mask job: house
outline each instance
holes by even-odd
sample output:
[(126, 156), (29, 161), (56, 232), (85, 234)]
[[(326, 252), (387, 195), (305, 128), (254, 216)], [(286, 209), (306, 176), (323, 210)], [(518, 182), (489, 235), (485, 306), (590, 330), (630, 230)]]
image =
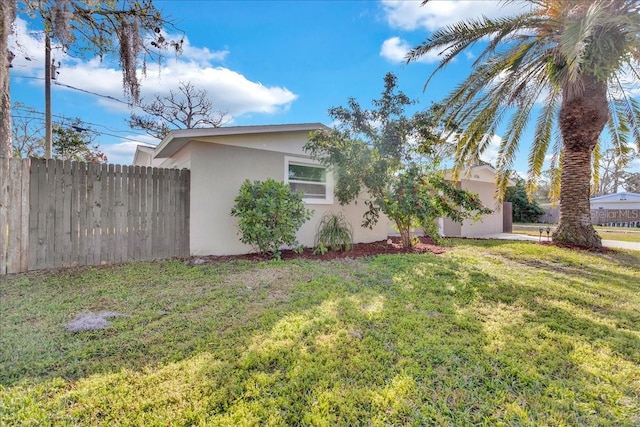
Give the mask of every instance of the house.
[[(502, 207), (498, 202), (495, 196), (495, 191), (496, 171), (490, 164), (481, 164), (470, 167), (461, 172), (458, 181), (458, 188), (477, 193), (483, 205), (493, 210), (493, 214), (485, 215), (479, 220), (475, 221), (468, 219), (461, 224), (453, 221), (448, 218), (440, 218), (439, 223), (439, 231), (442, 236), (449, 237), (469, 237), (486, 236), (503, 232), (503, 214)], [(516, 184), (513, 182), (509, 181), (509, 187)], [(448, 173), (449, 178), (453, 180), (451, 173)]]
[(631, 225), (636, 225), (640, 224), (640, 194), (626, 192), (616, 193), (590, 198), (592, 224), (608, 224)]
[[(298, 240), (302, 245), (310, 247), (314, 245), (317, 224), (325, 212), (343, 213), (345, 217), (353, 226), (355, 242), (371, 242), (387, 239), (387, 221), (380, 221), (372, 230), (360, 227), (366, 207), (364, 200), (343, 207), (334, 198), (332, 173), (327, 173), (324, 166), (314, 161), (304, 152), (303, 147), (308, 140), (309, 132), (326, 128), (320, 123), (269, 125), (190, 129), (171, 131), (155, 149), (140, 146), (134, 157), (134, 165), (168, 168), (189, 168), (191, 173), (190, 218), (190, 246), (192, 255), (231, 255), (251, 252), (252, 248), (240, 242), (236, 225), (238, 219), (229, 215), (244, 179), (263, 181), (270, 178), (290, 183), (305, 191), (304, 203), (314, 211), (311, 219), (302, 226), (297, 235)], [(321, 176), (321, 180), (307, 181), (304, 176)]]
[(590, 198), (591, 210), (614, 209), (640, 209), (640, 194), (625, 192), (617, 193)]
[[(312, 218), (303, 225), (297, 235), (298, 242), (307, 247), (313, 247), (318, 221), (327, 212), (342, 213), (352, 226), (356, 243), (379, 241), (388, 238), (389, 222), (384, 215), (373, 229), (361, 228), (363, 215), (367, 209), (364, 198), (343, 207), (334, 199), (333, 178), (324, 166), (313, 160), (303, 149), (308, 140), (309, 132), (327, 128), (319, 123), (246, 126), (176, 130), (171, 132), (155, 147), (139, 146), (134, 156), (134, 165), (164, 168), (189, 168), (191, 173), (190, 216), (190, 246), (192, 255), (230, 255), (248, 253), (253, 248), (240, 242), (237, 227), (237, 218), (229, 215), (244, 179), (263, 181), (271, 178), (289, 183), (305, 192), (304, 202), (313, 212)], [(477, 224), (470, 221), (460, 224), (444, 219), (440, 219), (440, 231), (444, 236), (469, 237), (502, 232), (502, 214), (499, 210), (493, 214), (483, 217)], [(459, 183), (462, 188), (478, 193), (484, 205), (494, 209), (495, 172), (491, 166), (483, 165), (472, 168)], [(322, 181), (306, 180), (304, 176), (320, 176)]]

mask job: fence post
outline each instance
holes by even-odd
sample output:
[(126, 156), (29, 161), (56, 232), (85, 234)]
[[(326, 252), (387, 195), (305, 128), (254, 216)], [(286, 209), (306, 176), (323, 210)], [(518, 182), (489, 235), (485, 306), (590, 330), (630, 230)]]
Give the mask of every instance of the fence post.
[(502, 229), (503, 233), (512, 233), (512, 229), (513, 209), (512, 202), (504, 202), (502, 212), (503, 210), (503, 225)]

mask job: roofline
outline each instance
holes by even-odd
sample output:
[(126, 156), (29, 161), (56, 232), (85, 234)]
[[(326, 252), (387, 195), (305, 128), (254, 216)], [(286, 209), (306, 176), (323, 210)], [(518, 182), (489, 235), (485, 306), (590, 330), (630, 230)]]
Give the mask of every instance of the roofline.
[[(488, 164), (478, 164), (461, 168), (460, 172), (462, 172), (468, 173), (472, 170), (477, 169), (489, 169), (492, 173), (496, 174), (497, 170), (492, 165), (487, 163)], [(509, 178), (507, 181), (508, 187), (512, 187), (516, 185), (516, 182)], [(446, 174), (450, 174), (454, 169), (448, 169), (443, 172)], [(458, 179), (461, 180), (464, 178), (464, 174), (461, 173)]]
[(262, 134), (288, 132), (309, 131), (325, 129), (330, 129), (322, 123), (302, 123), (300, 124), (258, 125), (252, 126), (236, 126), (212, 128), (205, 128), (183, 129), (170, 131), (168, 135), (161, 141), (155, 149), (154, 158), (168, 158), (182, 148), (191, 140), (197, 138), (227, 136), (247, 134)]
[(136, 164), (136, 161), (140, 152), (144, 152), (153, 156), (154, 151), (155, 147), (147, 145), (142, 144), (138, 144), (134, 153), (133, 163), (131, 164)]
[[(622, 196), (631, 196), (635, 199), (636, 197), (640, 198), (640, 193), (624, 192), (620, 192), (618, 193), (612, 193), (604, 195), (594, 197), (590, 198), (590, 201), (595, 201), (614, 198)], [(620, 198), (616, 200), (620, 201)]]

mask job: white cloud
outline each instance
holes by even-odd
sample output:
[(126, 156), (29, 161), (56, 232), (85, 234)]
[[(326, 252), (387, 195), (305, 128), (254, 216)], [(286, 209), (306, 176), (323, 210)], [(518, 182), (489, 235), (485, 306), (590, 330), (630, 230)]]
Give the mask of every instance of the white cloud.
[(104, 144), (100, 146), (100, 150), (106, 154), (109, 162), (110, 163), (127, 165), (132, 164), (137, 145), (142, 145), (155, 146), (158, 142), (158, 140), (150, 136), (144, 135), (130, 135), (125, 138), (136, 139), (139, 142), (124, 140), (111, 144)]
[(503, 138), (498, 135), (494, 134), (489, 137), (489, 141), (484, 151), (480, 155), (480, 159), (491, 164), (495, 166), (497, 162), (499, 151), (500, 145), (502, 142)]
[[(161, 65), (150, 63), (146, 75), (141, 80), (141, 96), (150, 99), (157, 95), (168, 95), (170, 90), (176, 90), (180, 82), (190, 82), (199, 90), (205, 90), (210, 97), (216, 110), (227, 112), (230, 120), (235, 116), (252, 113), (274, 113), (287, 109), (298, 96), (286, 88), (279, 86), (267, 86), (251, 80), (238, 72), (214, 64), (224, 60), (230, 54), (228, 50), (213, 51), (208, 48), (195, 47), (185, 37), (182, 55), (166, 58)], [(59, 83), (123, 100), (122, 77), (121, 71), (115, 66), (94, 58), (86, 61), (70, 58), (58, 51), (55, 53), (56, 61), (62, 62), (57, 79)], [(15, 69), (20, 75), (43, 76), (44, 50), (44, 42), (37, 37), (29, 33), (26, 22), (17, 17), (15, 35), (11, 37), (10, 47), (16, 54), (13, 64)], [(103, 98), (97, 98), (97, 102), (109, 111), (128, 112), (128, 105)], [(58, 90), (73, 90), (60, 86), (54, 86)], [(42, 85), (42, 80), (34, 80), (32, 84)]]
[(382, 45), (380, 53), (381, 56), (393, 62), (405, 62), (405, 57), (410, 48), (409, 44), (405, 41), (397, 37), (392, 37), (392, 38), (385, 40)]
[[(401, 63), (406, 61), (406, 56), (411, 48), (410, 44), (405, 40), (398, 37), (393, 37), (384, 41), (381, 48), (380, 56), (394, 63)], [(419, 58), (416, 62), (426, 62), (424, 63), (438, 62), (440, 59), (436, 52), (431, 51)]]
[(41, 70), (45, 55), (44, 40), (36, 34), (30, 34), (25, 21), (17, 17), (14, 22), (14, 32), (9, 35), (9, 49), (16, 55), (12, 61), (13, 70), (18, 71), (22, 74), (29, 75), (35, 70)]
[(503, 16), (508, 16), (520, 13), (524, 10), (523, 2), (511, 2), (507, 3), (495, 0), (485, 0), (481, 1), (473, 0), (441, 0), (429, 2), (423, 6), (421, 1), (407, 0), (382, 0), (383, 9), (389, 24), (392, 28), (408, 31), (413, 31), (419, 29), (433, 31), (462, 20), (479, 18), (483, 15), (492, 18)]

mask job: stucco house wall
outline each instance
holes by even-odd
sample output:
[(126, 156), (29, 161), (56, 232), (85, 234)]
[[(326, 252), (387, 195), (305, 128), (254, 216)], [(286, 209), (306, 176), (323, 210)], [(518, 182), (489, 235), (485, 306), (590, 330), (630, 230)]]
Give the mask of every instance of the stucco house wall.
[(471, 192), (477, 193), (483, 205), (493, 210), (493, 214), (483, 215), (478, 221), (466, 220), (461, 224), (453, 221), (448, 218), (442, 218), (440, 221), (440, 233), (446, 237), (474, 237), (499, 233), (503, 233), (503, 213), (500, 205), (495, 197), (495, 171), (490, 165), (479, 165), (469, 169), (463, 174), (458, 181), (458, 187)]
[[(306, 164), (314, 163), (302, 149), (308, 139), (309, 125), (301, 129), (284, 126), (267, 127), (265, 132), (254, 132), (253, 127), (246, 127), (250, 133), (224, 134), (225, 131), (234, 132), (235, 128), (220, 128), (211, 133), (219, 132), (216, 136), (207, 135), (203, 129), (196, 129), (201, 133), (174, 131), (173, 138), (185, 136), (186, 140), (177, 140), (176, 147), (170, 148), (164, 141), (158, 147), (152, 162), (155, 167), (188, 167), (191, 171), (191, 191), (190, 246), (192, 255), (230, 255), (248, 253), (252, 251), (251, 247), (240, 242), (236, 218), (229, 215), (244, 179), (263, 181), (270, 178), (280, 181), (285, 181), (287, 161), (299, 161)], [(318, 222), (325, 212), (342, 212), (354, 229), (354, 242), (371, 242), (385, 239), (387, 235), (387, 223), (385, 217), (371, 230), (360, 227), (366, 207), (363, 200), (347, 206), (340, 206), (336, 199), (319, 203), (306, 202), (306, 206), (314, 211), (312, 218), (303, 225), (296, 236), (303, 246), (313, 247)], [(328, 179), (328, 190), (332, 192), (332, 179)]]

